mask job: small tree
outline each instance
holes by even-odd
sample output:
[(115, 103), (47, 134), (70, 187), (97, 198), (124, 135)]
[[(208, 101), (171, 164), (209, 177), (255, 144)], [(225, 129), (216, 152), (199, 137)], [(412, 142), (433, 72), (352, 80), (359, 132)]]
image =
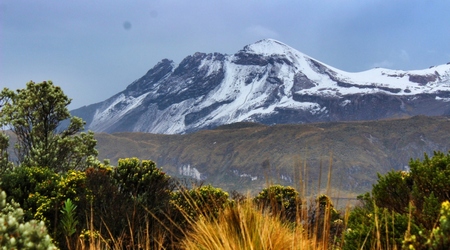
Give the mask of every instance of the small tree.
[[(92, 132), (76, 134), (83, 130), (84, 123), (81, 118), (71, 116), (67, 107), (72, 102), (63, 92), (60, 87), (54, 86), (51, 81), (39, 83), (30, 82), (26, 84), (26, 88), (15, 91), (5, 88), (0, 93), (0, 124), (9, 128), (14, 132), (17, 137), (17, 141), (15, 148), (19, 164), (30, 166), (37, 166), (48, 167), (59, 172), (75, 168), (81, 169), (86, 167), (90, 159), (97, 156), (97, 151), (95, 150), (96, 142)], [(66, 128), (62, 128), (60, 123), (65, 120), (70, 120), (69, 124)]]

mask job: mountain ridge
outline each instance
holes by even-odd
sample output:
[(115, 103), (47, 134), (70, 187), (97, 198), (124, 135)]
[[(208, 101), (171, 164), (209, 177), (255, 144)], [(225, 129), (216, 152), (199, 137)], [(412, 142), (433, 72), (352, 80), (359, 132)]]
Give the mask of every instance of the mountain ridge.
[(422, 70), (409, 71), (393, 70), (378, 68), (361, 72), (351, 73), (340, 70), (321, 62), (298, 51), (281, 42), (271, 39), (265, 39), (246, 46), (235, 54), (229, 55), (218, 53), (196, 53), (185, 58), (177, 65), (171, 60), (163, 59), (143, 76), (127, 86), (125, 90), (101, 102), (73, 110), (72, 114), (81, 117), (87, 122), (86, 128), (98, 132), (114, 132), (129, 131), (171, 134), (180, 134), (193, 132), (235, 122), (257, 122), (267, 124), (304, 123), (328, 121), (367, 120), (410, 116), (422, 114), (433, 115), (450, 115), (450, 64), (441, 65)]

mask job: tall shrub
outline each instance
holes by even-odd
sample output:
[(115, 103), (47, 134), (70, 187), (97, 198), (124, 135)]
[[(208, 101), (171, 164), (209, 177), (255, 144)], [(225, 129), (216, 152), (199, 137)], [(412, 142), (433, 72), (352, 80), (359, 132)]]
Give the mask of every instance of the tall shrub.
[[(47, 167), (59, 172), (75, 168), (82, 169), (86, 167), (92, 159), (96, 157), (98, 153), (95, 149), (96, 143), (92, 132), (82, 132), (84, 124), (81, 118), (71, 116), (67, 107), (72, 102), (63, 92), (61, 88), (53, 85), (52, 81), (45, 81), (41, 83), (30, 82), (26, 84), (26, 88), (15, 91), (5, 88), (0, 93), (0, 126), (5, 125), (13, 131), (17, 138), (17, 142), (15, 146), (17, 156), (19, 163), (28, 166), (38, 166)], [(69, 125), (63, 126), (62, 122), (69, 119)]]

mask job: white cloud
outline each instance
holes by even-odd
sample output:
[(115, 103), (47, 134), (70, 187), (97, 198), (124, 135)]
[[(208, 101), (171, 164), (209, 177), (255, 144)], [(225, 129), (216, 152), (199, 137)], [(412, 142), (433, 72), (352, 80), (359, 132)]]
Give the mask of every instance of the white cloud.
[(378, 68), (376, 67), (387, 68), (392, 68), (393, 64), (394, 66), (393, 62), (392, 62), (388, 60), (382, 60), (384, 61), (374, 63), (372, 64), (372, 68)]
[(399, 56), (401, 60), (405, 62), (409, 62), (410, 60), (409, 54), (408, 54), (406, 50), (401, 50)]
[(262, 26), (260, 25), (253, 25), (255, 26), (251, 26), (246, 29), (246, 32), (253, 37), (262, 38), (278, 38), (279, 36), (279, 34), (277, 32), (270, 29)]

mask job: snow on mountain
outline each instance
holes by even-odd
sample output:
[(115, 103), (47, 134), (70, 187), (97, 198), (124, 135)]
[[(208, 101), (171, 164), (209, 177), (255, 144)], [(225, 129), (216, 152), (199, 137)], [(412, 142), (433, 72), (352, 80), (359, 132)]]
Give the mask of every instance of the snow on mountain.
[(233, 55), (196, 53), (187, 57), (177, 66), (173, 61), (164, 59), (142, 77), (131, 84), (123, 91), (105, 101), (75, 110), (71, 112), (87, 121), (87, 129), (99, 132), (136, 131), (171, 134), (185, 133), (241, 121), (250, 121), (268, 124), (285, 123), (300, 123), (322, 121), (358, 120), (377, 119), (421, 114), (434, 115), (450, 114), (450, 64), (442, 65), (422, 70), (406, 71), (377, 68), (362, 72), (352, 73), (339, 70), (306, 55), (278, 41), (271, 39), (266, 39), (247, 46)]

